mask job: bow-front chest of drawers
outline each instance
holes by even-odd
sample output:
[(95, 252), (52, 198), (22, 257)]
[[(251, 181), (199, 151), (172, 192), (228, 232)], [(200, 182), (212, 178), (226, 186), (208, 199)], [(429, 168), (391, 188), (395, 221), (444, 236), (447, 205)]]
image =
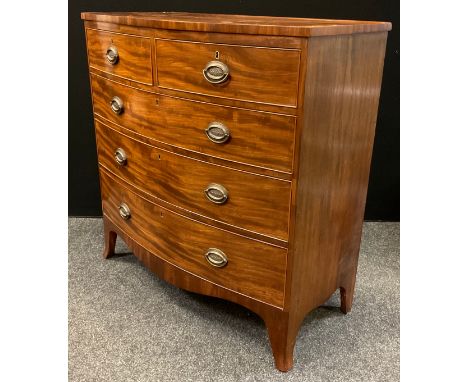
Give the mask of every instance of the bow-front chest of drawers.
[(113, 255), (116, 235), (121, 236), (142, 263), (166, 281), (184, 289), (233, 301), (254, 311), (265, 321), (277, 368), (284, 371), (291, 369), (296, 335), (306, 314), (323, 303), (339, 288), (341, 292), (341, 310), (348, 313), (352, 303), (386, 43), (390, 23), (179, 13), (82, 13), (85, 26), (98, 155), (105, 234), (104, 258)]

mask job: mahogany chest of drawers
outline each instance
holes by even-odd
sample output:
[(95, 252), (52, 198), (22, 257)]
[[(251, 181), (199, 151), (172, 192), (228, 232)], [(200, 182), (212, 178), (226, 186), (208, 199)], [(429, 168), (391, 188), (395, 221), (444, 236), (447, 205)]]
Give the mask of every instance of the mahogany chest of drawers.
[(387, 36), (391, 24), (383, 22), (371, 22), (179, 13), (82, 13), (85, 27), (96, 133), (105, 234), (104, 258), (112, 255), (117, 234), (125, 241), (142, 263), (166, 281), (184, 289), (229, 300), (251, 309), (265, 321), (277, 369), (285, 371), (292, 367), (295, 338), (305, 314), (324, 303), (339, 287), (341, 294), (341, 310), (345, 313), (351, 310)]

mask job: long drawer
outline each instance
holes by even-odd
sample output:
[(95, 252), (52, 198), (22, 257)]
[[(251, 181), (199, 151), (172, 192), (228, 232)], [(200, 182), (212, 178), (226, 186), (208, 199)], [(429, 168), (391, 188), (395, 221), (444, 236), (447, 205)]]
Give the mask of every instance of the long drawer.
[(87, 43), (89, 67), (97, 69), (116, 76), (150, 85), (153, 84), (151, 50), (151, 39), (146, 37), (134, 36), (123, 34), (87, 29)]
[(160, 87), (226, 98), (285, 106), (297, 107), (300, 55), (300, 50), (296, 49), (268, 48), (264, 47), (206, 43), (190, 41), (180, 41), (157, 39), (156, 44), (157, 78)]
[[(221, 106), (154, 94), (117, 83), (91, 74), (91, 80), (94, 110), (96, 114), (147, 137), (186, 149), (228, 160), (290, 173), (292, 169), (295, 125), (295, 117)], [(112, 109), (111, 102), (116, 96), (122, 103), (122, 107)]]
[(174, 265), (216, 284), (276, 306), (282, 306), (285, 280), (287, 250), (266, 244), (217, 229), (181, 216), (163, 208), (140, 197), (127, 189), (124, 184), (113, 179), (104, 171), (100, 171), (103, 212), (121, 229), (151, 252)]
[(176, 206), (206, 217), (248, 230), (286, 241), (288, 237), (288, 230), (290, 191), (290, 182), (240, 171), (196, 160), (166, 151), (131, 138), (116, 131), (96, 120), (96, 129), (99, 163), (134, 186)]

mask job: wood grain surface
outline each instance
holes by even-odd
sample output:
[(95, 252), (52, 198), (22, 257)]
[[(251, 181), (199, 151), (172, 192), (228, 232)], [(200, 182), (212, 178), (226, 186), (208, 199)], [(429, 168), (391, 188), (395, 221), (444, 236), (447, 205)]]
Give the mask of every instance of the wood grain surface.
[[(88, 29), (86, 29), (89, 67), (117, 76), (150, 85), (153, 84), (151, 49), (151, 39), (147, 38)], [(119, 58), (116, 64), (109, 63), (106, 57), (107, 49), (111, 46), (117, 48)]]
[[(252, 174), (206, 163), (160, 149), (130, 138), (96, 121), (96, 129), (99, 163), (112, 172), (138, 188), (178, 207), (220, 221), (268, 236), (284, 240), (288, 240), (288, 228), (290, 189), (290, 182)], [(228, 202), (221, 205), (209, 201), (203, 191), (211, 182), (223, 185), (229, 192)], [(123, 167), (114, 160), (114, 153), (117, 148), (122, 148), (128, 156), (127, 164)]]
[(151, 28), (184, 30), (209, 32), (238, 33), (265, 35), (298, 36), (303, 37), (346, 34), (386, 31), (391, 30), (391, 23), (386, 22), (321, 19), (238, 15), (171, 12), (108, 12), (104, 13), (94, 12), (83, 12), (81, 16), (83, 20), (97, 21)]
[(306, 39), (304, 38), (283, 36), (242, 34), (232, 34), (208, 32), (195, 32), (184, 30), (157, 29), (155, 32), (155, 37), (159, 39), (200, 42), (215, 44), (223, 44), (258, 47), (262, 47), (300, 49), (302, 48), (302, 44)]
[[(221, 106), (150, 93), (117, 83), (95, 75), (91, 75), (91, 82), (94, 110), (97, 115), (134, 131), (140, 135), (189, 150), (231, 161), (291, 173), (292, 169), (295, 123), (295, 117)], [(210, 122), (221, 122), (229, 128), (231, 137), (228, 142), (221, 144), (214, 143), (207, 138), (205, 131)], [(118, 115), (111, 110), (109, 102), (116, 95), (124, 101), (124, 112)]]
[(272, 334), (279, 337), (275, 358), (279, 369), (287, 370), (292, 367), (294, 343), (301, 324), (306, 314), (326, 302), (339, 287), (342, 297), (341, 310), (348, 313), (352, 304), (369, 172), (380, 91), (387, 32), (381, 33), (311, 38), (309, 43), (303, 126), (297, 160), (299, 164), (295, 205), (292, 205), (294, 233), (289, 245), (288, 274), (285, 308), (290, 312), (283, 323), (276, 323), (282, 329)]
[[(287, 250), (258, 242), (208, 226), (181, 216), (148, 201), (129, 191), (123, 182), (119, 182), (102, 171), (100, 172), (103, 211), (111, 220), (139, 242), (144, 242), (146, 248), (159, 257), (182, 269), (223, 287), (276, 306), (282, 306), (283, 300)], [(228, 259), (228, 264), (220, 269), (209, 264), (204, 255), (209, 248), (217, 248), (224, 252)], [(125, 203), (130, 208), (131, 216), (127, 221), (121, 218), (118, 210), (121, 203)]]
[(211, 156), (194, 151), (190, 151), (181, 147), (164, 143), (158, 140), (144, 136), (111, 121), (101, 117), (97, 114), (95, 114), (95, 120), (109, 126), (118, 132), (119, 132), (132, 138), (164, 150), (205, 162), (231, 168), (250, 173), (262, 175), (291, 182), (294, 174), (270, 169), (263, 167), (259, 167), (244, 163), (229, 161), (219, 158), (215, 156)]
[[(309, 49), (308, 76), (315, 80), (307, 82), (305, 94), (306, 107), (300, 152), (295, 223), (295, 236), (291, 246), (293, 250), (293, 278), (291, 294), (301, 296), (298, 309), (309, 310), (321, 304), (340, 286), (352, 289), (354, 283), (363, 219), (382, 75), (387, 33), (376, 33), (311, 39)], [(314, 290), (309, 294), (299, 294), (303, 290)]]
[(94, 74), (100, 77), (108, 79), (112, 81), (151, 93), (170, 96), (176, 98), (180, 98), (212, 104), (220, 106), (235, 107), (241, 109), (246, 109), (254, 111), (265, 112), (297, 117), (300, 114), (298, 108), (294, 108), (292, 107), (247, 101), (225, 98), (215, 97), (203, 94), (182, 92), (182, 91), (158, 87), (155, 80), (155, 85), (148, 85), (119, 77), (113, 75), (90, 67), (89, 70), (90, 74)]
[[(297, 94), (299, 74), (300, 50), (292, 49), (278, 49), (250, 47), (233, 45), (198, 43), (190, 41), (183, 41), (161, 40), (157, 39), (156, 44), (157, 78), (160, 87), (182, 91), (204, 94), (219, 97), (293, 107), (297, 106)], [(209, 83), (201, 73), (209, 61), (215, 60), (216, 52), (219, 52), (219, 60), (227, 65), (230, 71), (229, 79), (225, 83), (216, 85)]]
[[(90, 21), (85, 21), (86, 30), (102, 31), (106, 37), (109, 32), (122, 36), (139, 36), (143, 38), (170, 39), (214, 44), (247, 46), (261, 48), (289, 48), (303, 50), (306, 42), (304, 38), (276, 36), (262, 36), (239, 34), (208, 33), (158, 29), (140, 28), (124, 25)], [(191, 100), (228, 106), (291, 115), (297, 115), (297, 108), (289, 106), (229, 98), (199, 93), (190, 93), (157, 86), (157, 56), (152, 54), (153, 68), (153, 74), (152, 83), (145, 83), (118, 76), (112, 73), (113, 69), (107, 60), (103, 63), (109, 67), (110, 72), (90, 66), (90, 72), (117, 82), (150, 92), (162, 94), (180, 98), (190, 98)], [(302, 84), (303, 70), (299, 74), (300, 85)], [(151, 47), (154, 53), (156, 41), (152, 41)], [(301, 103), (302, 92), (300, 92), (298, 102)]]

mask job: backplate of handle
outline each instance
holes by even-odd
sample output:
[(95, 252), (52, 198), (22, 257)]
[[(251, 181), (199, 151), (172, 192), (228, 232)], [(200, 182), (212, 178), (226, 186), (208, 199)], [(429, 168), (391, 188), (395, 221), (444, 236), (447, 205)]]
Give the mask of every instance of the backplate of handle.
[(115, 97), (114, 96), (110, 102), (110, 105), (113, 112), (118, 115), (122, 113), (124, 107), (122, 99), (116, 96)]
[(117, 48), (115, 46), (111, 46), (107, 49), (106, 53), (106, 57), (109, 63), (113, 65), (117, 64), (119, 57)]
[(229, 75), (229, 67), (224, 63), (220, 61), (217, 60), (208, 62), (203, 70), (203, 75), (207, 81), (213, 84), (220, 84), (224, 82), (228, 79)]
[(206, 195), (207, 199), (216, 204), (224, 204), (228, 199), (228, 191), (225, 187), (220, 184), (214, 183), (212, 183), (208, 185), (204, 191), (205, 195)]
[(227, 256), (220, 250), (216, 248), (209, 248), (205, 254), (205, 257), (209, 264), (215, 267), (221, 268), (222, 267), (226, 266), (228, 262)]
[(205, 132), (207, 136), (212, 142), (217, 143), (219, 144), (224, 143), (230, 138), (230, 131), (227, 126), (220, 122), (211, 122), (205, 130)]
[(119, 207), (119, 213), (122, 218), (122, 219), (126, 220), (130, 219), (131, 215), (130, 209), (127, 204), (123, 203), (121, 203)]
[(126, 165), (127, 161), (127, 156), (125, 152), (122, 148), (117, 148), (114, 153), (114, 157), (117, 163), (122, 166)]

